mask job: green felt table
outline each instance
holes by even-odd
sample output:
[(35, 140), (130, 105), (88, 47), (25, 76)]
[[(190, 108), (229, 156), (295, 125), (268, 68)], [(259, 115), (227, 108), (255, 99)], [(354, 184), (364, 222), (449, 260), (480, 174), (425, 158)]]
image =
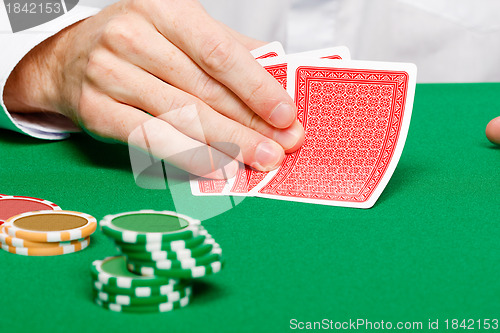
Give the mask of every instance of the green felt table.
[[(439, 319), (440, 330), (445, 330), (445, 319), (500, 319), (500, 149), (487, 141), (483, 132), (487, 122), (500, 114), (500, 84), (433, 84), (417, 86), (412, 120), (406, 145), (395, 173), (376, 205), (368, 210), (315, 205), (248, 197), (232, 209), (202, 222), (223, 249), (227, 263), (222, 273), (201, 280), (195, 284), (193, 301), (188, 307), (171, 313), (147, 315), (129, 315), (106, 311), (93, 304), (89, 269), (92, 261), (117, 254), (113, 242), (97, 230), (89, 248), (79, 253), (57, 257), (25, 257), (0, 251), (1, 305), (0, 332), (7, 332), (280, 332), (293, 331), (290, 321), (319, 321), (326, 319), (341, 322), (360, 319), (376, 322), (422, 322), (425, 330), (429, 320)], [(138, 187), (131, 171), (128, 149), (124, 146), (101, 143), (81, 133), (61, 142), (45, 142), (3, 130), (0, 134), (0, 193), (40, 197), (55, 202), (65, 209), (87, 212), (99, 219), (108, 214), (141, 209), (169, 210), (174, 208), (169, 190)], [(193, 198), (186, 194), (192, 216), (228, 198)]]

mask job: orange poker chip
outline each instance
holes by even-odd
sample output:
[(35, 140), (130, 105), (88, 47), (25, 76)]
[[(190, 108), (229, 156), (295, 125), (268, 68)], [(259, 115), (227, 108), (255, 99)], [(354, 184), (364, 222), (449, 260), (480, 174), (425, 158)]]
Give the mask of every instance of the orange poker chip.
[(89, 237), (95, 231), (97, 226), (97, 222), (95, 218), (85, 213), (59, 210), (60, 211), (41, 211), (24, 213), (7, 219), (4, 228), (9, 236), (35, 242), (60, 242), (76, 240)]
[(9, 227), (0, 226), (0, 241), (1, 245), (5, 245), (13, 247), (18, 247), (41, 248), (55, 248), (68, 245), (74, 245), (79, 243), (85, 239), (80, 239), (72, 241), (64, 242), (49, 242), (51, 243), (34, 242), (14, 237), (8, 236), (6, 229)]
[(60, 246), (52, 248), (42, 248), (20, 247), (15, 247), (2, 244), (2, 249), (6, 251), (11, 253), (16, 254), (27, 256), (54, 256), (67, 254), (77, 252), (87, 248), (90, 243), (90, 236), (82, 241), (80, 241), (74, 245), (70, 245)]

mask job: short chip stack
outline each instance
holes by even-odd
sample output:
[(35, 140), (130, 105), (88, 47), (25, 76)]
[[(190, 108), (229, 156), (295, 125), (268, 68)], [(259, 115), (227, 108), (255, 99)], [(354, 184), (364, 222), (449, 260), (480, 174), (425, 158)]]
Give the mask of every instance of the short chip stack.
[(77, 252), (83, 250), (89, 245), (91, 235), (96, 229), (97, 223), (94, 217), (84, 213), (69, 211), (64, 211), (60, 210), (49, 210), (28, 212), (16, 215), (7, 219), (4, 224), (0, 226), (0, 241), (2, 249), (8, 252), (28, 256), (54, 256)]
[(191, 279), (202, 277), (219, 272), (223, 266), (222, 252), (220, 247), (201, 225), (200, 221), (171, 211), (161, 211), (143, 210), (139, 211), (105, 216), (101, 222), (101, 228), (106, 235), (113, 239), (124, 256), (113, 257), (93, 263), (92, 271), (94, 279), (95, 303), (107, 309), (119, 312), (165, 312), (188, 305), (191, 295)]
[(189, 302), (192, 291), (190, 286), (178, 280), (159, 277), (145, 277), (129, 272), (127, 268), (126, 258), (124, 256), (108, 257), (102, 261), (98, 260), (93, 262), (91, 271), (94, 279), (94, 299), (96, 303), (104, 308), (117, 312), (147, 313), (154, 312), (165, 312), (182, 307), (186, 306)]

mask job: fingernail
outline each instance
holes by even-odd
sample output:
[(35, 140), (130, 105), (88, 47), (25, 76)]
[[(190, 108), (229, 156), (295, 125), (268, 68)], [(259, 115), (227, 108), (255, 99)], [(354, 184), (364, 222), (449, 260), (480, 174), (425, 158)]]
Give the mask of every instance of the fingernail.
[(281, 160), (284, 153), (282, 148), (279, 145), (268, 142), (261, 142), (257, 147), (255, 153), (255, 157), (257, 165), (251, 165), (254, 167), (262, 171), (268, 171), (274, 169), (278, 164)]
[(285, 150), (294, 147), (298, 142), (301, 138), (301, 136), (300, 129), (294, 127), (284, 130), (279, 130), (275, 131), (273, 139), (281, 145)]
[(291, 125), (296, 116), (295, 111), (295, 107), (287, 103), (280, 103), (272, 112), (268, 120), (276, 127), (281, 128), (285, 128)]

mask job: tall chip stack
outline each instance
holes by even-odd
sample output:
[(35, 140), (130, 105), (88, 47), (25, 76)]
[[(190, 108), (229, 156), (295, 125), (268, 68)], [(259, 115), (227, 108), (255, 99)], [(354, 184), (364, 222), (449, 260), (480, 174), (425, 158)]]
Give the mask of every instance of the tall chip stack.
[(201, 225), (200, 221), (178, 213), (167, 211), (142, 210), (138, 211), (106, 216), (100, 223), (103, 233), (114, 240), (122, 255), (95, 261), (92, 266), (95, 303), (106, 309), (118, 312), (146, 313), (157, 312), (167, 312), (187, 305), (192, 295), (192, 280), (217, 273), (223, 268), (222, 250), (212, 237)]

